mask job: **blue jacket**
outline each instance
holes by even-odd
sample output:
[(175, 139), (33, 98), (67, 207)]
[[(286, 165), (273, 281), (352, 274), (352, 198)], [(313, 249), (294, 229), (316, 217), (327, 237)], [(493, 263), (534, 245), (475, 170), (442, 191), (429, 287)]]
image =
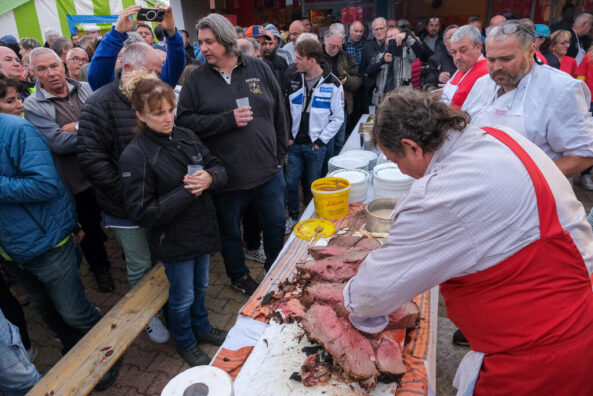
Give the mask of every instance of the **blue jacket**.
[[(115, 67), (118, 55), (123, 46), (124, 42), (128, 37), (127, 33), (123, 34), (112, 28), (105, 36), (97, 48), (89, 67), (87, 77), (90, 85), (93, 91), (114, 80), (115, 76)], [(180, 77), (185, 67), (185, 50), (182, 37), (177, 30), (174, 35), (170, 37), (166, 37), (167, 47), (167, 56), (161, 71), (160, 79), (175, 88)]]
[(0, 113), (0, 246), (16, 263), (25, 263), (44, 253), (55, 246), (72, 232), (76, 223), (76, 215), (68, 194), (55, 168), (50, 151), (43, 136), (31, 123), (19, 117)]

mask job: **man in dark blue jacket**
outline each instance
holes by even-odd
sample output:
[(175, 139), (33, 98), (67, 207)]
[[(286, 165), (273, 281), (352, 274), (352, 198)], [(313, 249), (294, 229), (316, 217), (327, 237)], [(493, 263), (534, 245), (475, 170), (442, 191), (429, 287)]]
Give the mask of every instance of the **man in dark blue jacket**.
[[(88, 301), (79, 275), (72, 234), (76, 225), (76, 215), (68, 194), (55, 168), (50, 151), (41, 133), (29, 122), (19, 117), (0, 113), (0, 176), (0, 255), (9, 262), (4, 266), (25, 289), (33, 305), (50, 329), (55, 332), (63, 344), (63, 353), (69, 349), (100, 320), (102, 314)], [(117, 374), (118, 363), (99, 384), (99, 388), (103, 389), (113, 383)]]
[[(143, 24), (143, 21), (133, 20), (129, 18), (141, 9), (141, 5), (134, 5), (120, 12), (116, 25), (109, 33), (107, 33), (95, 52), (88, 70), (88, 81), (92, 89), (96, 90), (102, 86), (114, 80), (115, 76), (115, 67), (118, 55), (123, 47), (124, 42), (128, 37), (127, 32), (131, 30), (136, 24)], [(182, 37), (176, 29), (172, 11), (170, 7), (165, 8), (165, 16), (162, 22), (158, 23), (164, 30), (166, 38), (167, 48), (167, 56), (161, 70), (160, 79), (175, 88), (185, 66), (185, 51)]]

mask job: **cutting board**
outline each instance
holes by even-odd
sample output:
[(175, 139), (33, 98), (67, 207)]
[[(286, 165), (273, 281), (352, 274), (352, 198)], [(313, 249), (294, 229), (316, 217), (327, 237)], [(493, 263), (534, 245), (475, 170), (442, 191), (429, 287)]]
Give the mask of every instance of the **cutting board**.
[[(290, 379), (291, 373), (298, 372), (307, 355), (302, 351), (302, 347), (314, 345), (305, 337), (301, 327), (297, 323), (287, 324), (280, 324), (272, 320), (255, 346), (236, 379), (234, 383), (234, 390), (235, 396), (311, 396), (315, 395), (326, 396), (342, 396), (367, 395), (357, 383), (347, 384), (338, 380), (333, 376), (327, 384), (319, 384), (313, 387), (305, 387), (301, 382)], [(369, 394), (375, 396), (394, 395), (398, 384), (394, 383), (386, 384), (378, 383), (376, 389)]]

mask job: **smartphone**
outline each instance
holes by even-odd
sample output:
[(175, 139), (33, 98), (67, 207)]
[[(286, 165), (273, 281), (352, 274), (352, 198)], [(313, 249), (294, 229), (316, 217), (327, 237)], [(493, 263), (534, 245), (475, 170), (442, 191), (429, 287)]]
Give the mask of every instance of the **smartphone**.
[(138, 11), (136, 19), (140, 21), (161, 22), (163, 21), (165, 15), (165, 11), (160, 9), (150, 8), (142, 8)]

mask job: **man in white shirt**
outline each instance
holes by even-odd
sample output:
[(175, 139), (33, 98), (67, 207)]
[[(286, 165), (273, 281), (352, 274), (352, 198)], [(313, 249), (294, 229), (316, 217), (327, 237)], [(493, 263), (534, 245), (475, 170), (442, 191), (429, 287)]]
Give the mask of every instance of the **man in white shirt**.
[(572, 78), (567, 74), (546, 66), (536, 64), (534, 60), (535, 49), (533, 28), (528, 24), (517, 21), (508, 21), (491, 29), (486, 40), (488, 68), (489, 74), (477, 80), (464, 103), (462, 109), (470, 114), (472, 124), (478, 126), (491, 126), (495, 124), (512, 128), (534, 143), (550, 157), (567, 177), (575, 176), (593, 164), (593, 120), (589, 111), (590, 93), (584, 82)]
[[(593, 394), (590, 374), (593, 367), (593, 299), (590, 278), (593, 267), (593, 233), (585, 218), (585, 211), (558, 167), (534, 144), (510, 128), (483, 130), (471, 125), (463, 112), (450, 108), (427, 93), (408, 90), (389, 93), (383, 100), (376, 117), (373, 137), (387, 157), (398, 165), (401, 171), (417, 179), (396, 206), (394, 223), (382, 248), (370, 252), (344, 290), (344, 303), (353, 325), (366, 333), (378, 333), (387, 326), (389, 313), (415, 296), (440, 284), (449, 317), (467, 336), (473, 350), (458, 369), (459, 394), (471, 394), (475, 383), (476, 394), (494, 394), (503, 389), (510, 394)], [(573, 348), (567, 342), (580, 345)]]

